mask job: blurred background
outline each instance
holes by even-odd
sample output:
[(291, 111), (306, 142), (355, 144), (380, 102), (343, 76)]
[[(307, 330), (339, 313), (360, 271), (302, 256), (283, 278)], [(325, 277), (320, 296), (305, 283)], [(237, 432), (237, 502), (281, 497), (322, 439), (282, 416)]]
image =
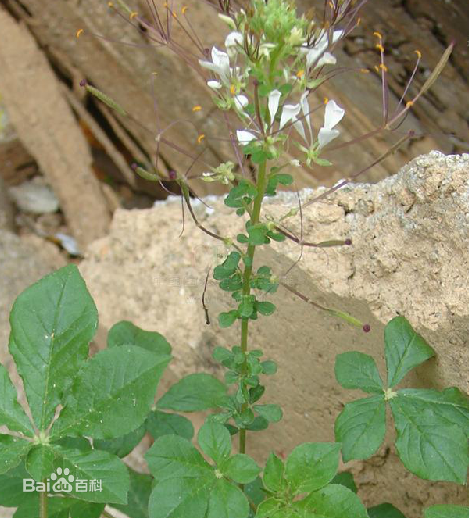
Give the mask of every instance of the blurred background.
[[(157, 130), (178, 122), (165, 132), (165, 138), (196, 155), (204, 149), (204, 161), (214, 165), (233, 157), (222, 116), (215, 113), (204, 80), (168, 49), (152, 45), (147, 32), (121, 16), (103, 0), (0, 0), (0, 189), (5, 207), (7, 194), (10, 201), (3, 218), (11, 230), (44, 238), (73, 255), (83, 251), (90, 242), (105, 234), (116, 208), (144, 208), (168, 196), (168, 191), (177, 193), (177, 185), (168, 182), (165, 187), (134, 177), (130, 163), (150, 164), (155, 160)], [(370, 0), (362, 10), (360, 26), (334, 51), (340, 66), (367, 69), (369, 73), (349, 72), (335, 77), (316, 93), (319, 99), (330, 97), (347, 110), (341, 126), (341, 141), (350, 140), (373, 130), (382, 123), (382, 99), (381, 72), (373, 68), (380, 63), (375, 30), (382, 34), (388, 75), (390, 113), (396, 105), (414, 71), (418, 49), (423, 57), (403, 102), (413, 98), (433, 70), (447, 46), (455, 40), (456, 46), (440, 78), (412, 109), (404, 123), (394, 134), (379, 135), (343, 148), (331, 157), (334, 167), (297, 170), (296, 187), (330, 185), (365, 168), (411, 128), (416, 137), (404, 144), (398, 151), (359, 177), (358, 181), (374, 182), (394, 173), (410, 159), (434, 149), (449, 153), (469, 152), (468, 38), (469, 14), (467, 0)], [(176, 13), (185, 5), (187, 20), (207, 49), (223, 42), (226, 31), (207, 0), (189, 0), (172, 4)], [(192, 160), (164, 144), (160, 149), (158, 166), (165, 175), (172, 170), (184, 175)], [(93, 98), (79, 84), (83, 79), (113, 97), (134, 119), (121, 116)], [(299, 9), (320, 17), (323, 1), (298, 0)], [(132, 6), (143, 18), (152, 19), (147, 0), (133, 0)], [(214, 192), (216, 186), (193, 179), (192, 186), (199, 196)], [(197, 163), (190, 173), (196, 178), (202, 171)], [(202, 147), (196, 143), (199, 134), (205, 135)], [(174, 35), (185, 36), (174, 23)], [(200, 111), (192, 112), (194, 105), (202, 106)]]

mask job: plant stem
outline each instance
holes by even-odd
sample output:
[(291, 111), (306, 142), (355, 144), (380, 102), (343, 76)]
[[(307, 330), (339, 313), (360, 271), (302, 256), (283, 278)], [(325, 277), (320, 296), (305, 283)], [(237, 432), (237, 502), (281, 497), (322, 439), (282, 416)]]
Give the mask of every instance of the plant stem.
[[(42, 518), (47, 518), (48, 516), (48, 498), (47, 491), (44, 491), (39, 493), (39, 517)], [(44, 486), (45, 487), (46, 487), (47, 481), (46, 479), (43, 480)]]
[[(259, 167), (258, 177), (256, 186), (258, 192), (254, 201), (251, 222), (252, 225), (259, 223), (260, 213), (266, 185), (266, 178), (267, 162), (263, 162)], [(243, 277), (243, 281), (242, 296), (249, 296), (251, 289), (250, 282), (252, 274), (252, 266), (256, 245), (249, 244), (247, 254), (249, 260), (249, 264), (245, 266)], [(246, 355), (248, 348), (249, 324), (249, 318), (242, 318), (241, 343), (241, 347), (244, 357), (243, 372), (247, 373), (248, 367)], [(246, 430), (241, 428), (239, 435), (239, 452), (244, 454), (246, 451)], [(247, 401), (242, 408), (243, 412), (248, 406)]]

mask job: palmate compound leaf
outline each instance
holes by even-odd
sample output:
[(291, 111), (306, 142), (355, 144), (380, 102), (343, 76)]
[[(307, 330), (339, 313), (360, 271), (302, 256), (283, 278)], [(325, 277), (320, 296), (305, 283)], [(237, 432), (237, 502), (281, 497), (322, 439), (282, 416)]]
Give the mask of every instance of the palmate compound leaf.
[(4, 366), (0, 364), (0, 425), (6, 425), (10, 431), (19, 431), (27, 436), (32, 437), (34, 434), (34, 429), (29, 419), (21, 406), (17, 400), (17, 392), (10, 379), (8, 372)]
[(331, 481), (337, 473), (339, 462), (339, 457), (341, 445), (337, 443), (304, 443), (295, 448), (288, 457), (285, 467), (285, 477), (293, 494), (298, 494), (308, 492), (315, 491), (323, 487)]
[(358, 352), (347, 352), (337, 356), (335, 363), (335, 375), (338, 382), (342, 387), (350, 389), (360, 389), (368, 393), (375, 393), (379, 394), (383, 393), (383, 384), (377, 368), (375, 360), (371, 356)]
[[(126, 504), (130, 481), (127, 466), (117, 457), (107, 452), (97, 450), (85, 451), (64, 448), (56, 445), (54, 451), (56, 455), (55, 470), (60, 467), (64, 478), (71, 485), (71, 491), (67, 493), (74, 497), (88, 502)], [(65, 476), (65, 469), (69, 469), (69, 474)]]
[(200, 452), (189, 441), (174, 435), (167, 435), (156, 440), (145, 456), (151, 472), (158, 482), (154, 488), (149, 501), (150, 518), (200, 518), (247, 518), (249, 511), (249, 506), (246, 498), (239, 488), (223, 478), (223, 474), (206, 462)]
[(469, 518), (469, 507), (465, 506), (445, 505), (438, 505), (425, 509), (424, 514), (424, 518)]
[(59, 417), (52, 427), (51, 435), (53, 439), (67, 435), (82, 434), (97, 439), (107, 439), (121, 436), (134, 430), (143, 423), (151, 408), (159, 379), (170, 360), (170, 356), (156, 355), (136, 346), (117, 346), (99, 352), (89, 360), (77, 376), (72, 387), (71, 392)]
[(373, 396), (373, 397), (362, 399), (347, 403), (335, 422), (335, 437), (337, 441), (342, 443), (342, 456), (344, 461), (347, 462), (352, 459), (366, 459), (372, 456), (378, 449), (384, 439), (386, 427), (386, 404), (383, 396)]
[(74, 377), (88, 355), (88, 345), (95, 333), (99, 321), (95, 305), (76, 266), (69, 265), (45, 277), (25, 290), (16, 300), (10, 314), (11, 329), (9, 347), (23, 381), (28, 401), (36, 426), (41, 430), (45, 430), (52, 420), (57, 406), (61, 402), (61, 395), (66, 392)]
[(388, 374), (388, 386), (392, 388), (400, 382), (408, 372), (428, 359), (435, 355), (433, 350), (419, 334), (414, 331), (408, 322), (404, 317), (396, 317), (387, 324), (384, 331), (385, 349), (385, 356)]
[[(443, 404), (437, 405), (434, 410), (432, 405), (418, 399), (418, 390), (411, 391), (407, 390), (398, 392), (396, 396), (389, 401), (394, 419), (397, 436), (396, 447), (399, 457), (407, 469), (422, 478), (427, 480), (456, 482), (462, 484), (466, 483), (467, 473), (469, 462), (468, 439), (467, 433), (455, 421), (454, 409), (450, 408), (446, 414)], [(421, 391), (427, 393), (432, 391)]]
[(199, 373), (186, 376), (170, 387), (170, 388), (157, 403), (157, 408), (164, 410), (173, 410), (183, 412), (195, 412), (219, 407), (226, 400), (227, 386), (211, 375), (203, 373)]

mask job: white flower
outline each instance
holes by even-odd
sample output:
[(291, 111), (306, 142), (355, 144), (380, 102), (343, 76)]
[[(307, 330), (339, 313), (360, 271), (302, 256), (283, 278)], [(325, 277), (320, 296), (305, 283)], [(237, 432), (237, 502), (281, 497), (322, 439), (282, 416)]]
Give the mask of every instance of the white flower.
[(218, 81), (213, 80), (209, 80), (207, 83), (208, 86), (213, 89), (220, 89), (222, 86), (222, 84)]
[(246, 145), (257, 138), (254, 134), (248, 131), (240, 130), (238, 130), (237, 133), (238, 142), (242, 145)]
[(221, 78), (222, 82), (229, 83), (231, 74), (230, 62), (228, 54), (219, 50), (213, 46), (211, 54), (212, 58), (212, 62), (209, 61), (199, 60), (201, 66), (208, 69), (212, 71)]
[(284, 105), (283, 107), (281, 119), (280, 124), (280, 130), (288, 123), (292, 122), (295, 128), (300, 134), (306, 142), (308, 142), (302, 121), (298, 120), (297, 116), (299, 115), (300, 111), (302, 111), (304, 117), (309, 131), (311, 142), (313, 138), (311, 125), (309, 119), (309, 105), (307, 100), (308, 92), (304, 92), (301, 98), (299, 103), (295, 105)]
[(330, 53), (329, 52), (325, 52), (323, 56), (321, 57), (317, 63), (316, 67), (320, 67), (329, 64), (335, 65), (337, 61), (335, 57)]
[(282, 95), (280, 91), (278, 90), (274, 90), (269, 94), (268, 105), (270, 117), (270, 123), (273, 124), (275, 116), (277, 113), (281, 96)]
[(238, 45), (242, 45), (243, 43), (243, 34), (239, 32), (235, 31), (234, 31), (230, 33), (229, 33), (225, 40), (225, 47), (227, 48)]
[(325, 111), (324, 124), (320, 129), (318, 136), (319, 149), (323, 147), (329, 143), (339, 135), (339, 130), (333, 128), (341, 121), (345, 114), (345, 110), (336, 104), (335, 101), (332, 100), (327, 103)]
[[(315, 68), (324, 64), (333, 64), (331, 58), (335, 59), (331, 54), (325, 52), (329, 44), (327, 33), (325, 31), (321, 31), (318, 40), (313, 48), (309, 48), (305, 46), (301, 49), (306, 55), (306, 65), (308, 70), (315, 64)], [(332, 44), (339, 40), (343, 33), (343, 31), (339, 30), (333, 32), (332, 39)], [(321, 63), (321, 59), (323, 57), (327, 60)], [(330, 55), (326, 58), (326, 54)]]
[(243, 110), (243, 108), (249, 104), (249, 102), (248, 98), (244, 95), (241, 94), (234, 97), (234, 102), (237, 109), (241, 111)]
[[(301, 145), (300, 147), (308, 156), (310, 160), (312, 156), (317, 156), (317, 152), (333, 140), (339, 135), (339, 130), (333, 128), (344, 118), (345, 110), (339, 106), (332, 100), (327, 102), (325, 110), (324, 123), (319, 131), (317, 144), (314, 144), (314, 139), (309, 114), (310, 110), (307, 98), (308, 93), (306, 91), (302, 96), (299, 103), (295, 105), (284, 105), (281, 118), (280, 126), (280, 130), (287, 124), (291, 122), (309, 146), (309, 150)], [(308, 129), (309, 137), (307, 137), (305, 129), (305, 124)], [(297, 119), (301, 111), (302, 113), (302, 120)]]

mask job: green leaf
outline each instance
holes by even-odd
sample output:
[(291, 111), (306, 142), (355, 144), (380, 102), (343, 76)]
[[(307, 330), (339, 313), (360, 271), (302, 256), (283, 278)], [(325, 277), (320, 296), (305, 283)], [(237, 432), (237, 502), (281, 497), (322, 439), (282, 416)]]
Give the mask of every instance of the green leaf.
[(253, 408), (259, 415), (268, 421), (275, 423), (281, 420), (283, 415), (282, 409), (278, 405), (274, 404), (268, 404), (266, 405), (254, 405)]
[(266, 466), (264, 470), (263, 477), (263, 481), (265, 486), (268, 491), (275, 493), (280, 492), (283, 486), (284, 480), (284, 466), (282, 460), (273, 453), (271, 453), (267, 461)]
[(383, 393), (383, 385), (375, 361), (371, 356), (358, 352), (347, 352), (337, 356), (335, 363), (335, 375), (338, 382), (342, 387), (350, 389), (359, 389), (369, 393)]
[(121, 458), (127, 456), (142, 440), (146, 432), (145, 425), (141, 425), (139, 428), (121, 437), (107, 440), (99, 439), (94, 439), (93, 444), (95, 449), (106, 451)]
[(32, 495), (23, 491), (23, 480), (31, 477), (24, 467), (24, 463), (20, 463), (19, 465), (0, 476), (0, 506), (9, 507), (16, 507), (28, 500)]
[(256, 302), (256, 307), (257, 311), (263, 315), (268, 316), (269, 316), (275, 312), (276, 307), (273, 303), (269, 302), (258, 302), (260, 301)]
[(158, 481), (163, 481), (167, 479), (176, 479), (181, 477), (198, 478), (202, 479), (213, 475), (213, 469), (205, 460), (199, 451), (188, 441), (176, 435), (168, 435), (158, 438), (146, 453), (145, 458), (148, 464), (150, 471)]
[(469, 464), (469, 456), (467, 435), (461, 427), (447, 422), (428, 408), (424, 409), (411, 398), (399, 394), (390, 401), (397, 435), (396, 448), (400, 458), (407, 469), (421, 478), (436, 481), (450, 481), (462, 484), (466, 483), (467, 472)]
[(236, 321), (239, 316), (239, 314), (237, 310), (230, 310), (232, 311), (221, 313), (219, 314), (218, 318), (220, 327), (225, 328), (229, 327)]
[[(285, 503), (283, 500), (275, 498), (266, 498), (258, 507), (256, 515), (256, 518), (275, 518), (279, 517), (282, 518), (285, 516), (281, 513), (285, 508)], [(295, 516), (290, 514), (291, 518), (296, 518)]]
[[(213, 351), (212, 355), (214, 360), (219, 362), (221, 363), (225, 362), (230, 362), (233, 358), (233, 353), (229, 350), (223, 347), (216, 347)], [(228, 363), (227, 367), (228, 365), (229, 367), (230, 363)]]
[(269, 425), (269, 421), (262, 417), (256, 416), (253, 421), (245, 426), (246, 430), (253, 431), (261, 431), (267, 429)]
[(195, 477), (181, 478), (177, 478), (159, 481), (154, 488), (150, 497), (149, 504), (149, 518), (207, 518), (207, 514), (209, 495), (214, 483), (215, 476), (211, 475), (201, 478)]
[(0, 434), (0, 474), (6, 473), (10, 470), (16, 467), (27, 454), (32, 447), (32, 443), (22, 439), (5, 434)]
[(168, 356), (171, 354), (171, 346), (163, 336), (159, 332), (145, 331), (128, 321), (120, 321), (111, 328), (108, 334), (107, 341), (107, 347), (113, 347), (123, 345), (136, 345), (159, 355)]
[(347, 404), (336, 420), (335, 425), (335, 440), (342, 443), (342, 454), (344, 462), (348, 462), (352, 459), (366, 459), (370, 457), (378, 450), (384, 439), (386, 428), (386, 405), (383, 396), (375, 396), (358, 400)]
[(387, 324), (384, 331), (385, 349), (385, 354), (388, 373), (388, 386), (392, 388), (400, 382), (408, 372), (425, 361), (435, 355), (433, 350), (420, 335), (415, 332), (404, 317), (396, 317)]
[(251, 227), (247, 230), (249, 235), (248, 240), (249, 244), (259, 246), (264, 244), (268, 244), (270, 241), (266, 236), (267, 228), (264, 224), (262, 227)]
[(331, 484), (310, 495), (298, 504), (298, 508), (311, 512), (311, 518), (368, 518), (367, 512), (357, 495), (342, 485)]
[(220, 468), (223, 474), (238, 483), (245, 484), (254, 481), (260, 473), (260, 469), (254, 460), (246, 454), (236, 454), (225, 461)]
[[(48, 518), (99, 518), (104, 510), (105, 505), (81, 501), (71, 498), (56, 497), (56, 498), (48, 497)], [(29, 498), (19, 506), (13, 518), (40, 518), (39, 505), (39, 493), (36, 492), (31, 494), (32, 498)]]
[(0, 363), (0, 425), (6, 425), (10, 431), (19, 431), (27, 436), (32, 437), (34, 436), (34, 429), (29, 419), (21, 406), (17, 400), (17, 392), (10, 379), (8, 372), (4, 366)]
[(254, 311), (254, 307), (255, 297), (251, 296), (245, 297), (247, 296), (244, 296), (241, 303), (238, 308), (239, 313), (242, 318), (249, 318), (252, 314)]
[(422, 412), (429, 410), (433, 412), (446, 424), (455, 424), (461, 427), (469, 437), (469, 398), (456, 388), (447, 388), (442, 391), (421, 389), (405, 389), (398, 391), (399, 397), (405, 397), (407, 402), (411, 402), (414, 407)]
[[(254, 481), (244, 486), (244, 491), (249, 500), (257, 506), (265, 499), (266, 495), (262, 481), (261, 477), (257, 477)], [(254, 512), (250, 516), (254, 517)]]
[(48, 445), (37, 445), (32, 447), (27, 456), (26, 461), (26, 468), (29, 473), (36, 481), (40, 482), (51, 474), (54, 468), (55, 454), (53, 448)]
[(428, 508), (424, 510), (424, 518), (469, 518), (469, 507), (464, 507), (452, 505), (437, 505)]
[(183, 378), (175, 384), (171, 386), (167, 393), (158, 401), (157, 407), (161, 409), (166, 409), (184, 412), (195, 412), (220, 407), (226, 399), (227, 386), (213, 376), (205, 373), (198, 373), (189, 375)]
[(369, 518), (405, 518), (404, 514), (400, 510), (396, 508), (390, 503), (383, 503), (368, 509)]
[(222, 479), (216, 481), (210, 493), (207, 518), (247, 518), (249, 514), (249, 505), (246, 497), (240, 489), (236, 486)]
[(342, 472), (340, 473), (339, 473), (332, 479), (331, 484), (339, 484), (344, 486), (351, 490), (352, 492), (357, 493), (358, 490), (354, 480), (353, 475), (349, 472)]
[(339, 461), (339, 454), (341, 445), (336, 443), (304, 443), (294, 449), (288, 457), (285, 468), (285, 477), (288, 482), (293, 494), (297, 494), (315, 491), (323, 487), (330, 482), (337, 473)]
[(77, 377), (72, 388), (72, 394), (68, 397), (59, 418), (52, 427), (51, 435), (55, 437), (79, 433), (97, 439), (107, 439), (121, 436), (134, 430), (143, 423), (151, 408), (159, 379), (170, 360), (169, 356), (160, 356), (135, 346), (116, 346), (108, 349), (101, 351), (88, 361)]
[(165, 435), (171, 434), (178, 435), (190, 441), (194, 435), (194, 428), (191, 421), (185, 417), (176, 414), (161, 412), (156, 410), (151, 412), (146, 421), (146, 426), (148, 431), (155, 440)]
[(148, 508), (150, 495), (152, 490), (152, 484), (153, 480), (151, 475), (141, 474), (129, 469), (130, 475), (130, 489), (127, 496), (128, 503), (125, 505), (113, 504), (112, 506), (122, 512), (130, 518), (149, 518)]
[(25, 290), (15, 301), (10, 316), (11, 331), (9, 349), (17, 365), (18, 371), (23, 380), (27, 397), (35, 423), (40, 430), (45, 430), (53, 419), (57, 405), (62, 403), (62, 394), (66, 392), (73, 379), (88, 355), (88, 345), (95, 333), (98, 322), (96, 307), (76, 266), (69, 265), (45, 277)]
[(223, 425), (217, 423), (212, 420), (207, 420), (200, 429), (198, 435), (198, 443), (203, 452), (216, 462), (218, 464), (220, 463), (230, 455), (232, 446), (230, 433), (228, 431)]
[(263, 374), (268, 375), (273, 375), (277, 373), (277, 366), (276, 362), (271, 360), (268, 360), (261, 363), (262, 370)]
[(107, 452), (95, 450), (89, 451), (71, 450), (57, 446), (54, 448), (56, 455), (56, 466), (62, 469), (62, 479), (59, 475), (55, 483), (59, 483), (63, 480), (72, 486), (69, 494), (84, 501), (100, 503), (111, 503), (126, 504), (128, 491), (130, 486), (129, 474), (126, 466), (119, 458)]

